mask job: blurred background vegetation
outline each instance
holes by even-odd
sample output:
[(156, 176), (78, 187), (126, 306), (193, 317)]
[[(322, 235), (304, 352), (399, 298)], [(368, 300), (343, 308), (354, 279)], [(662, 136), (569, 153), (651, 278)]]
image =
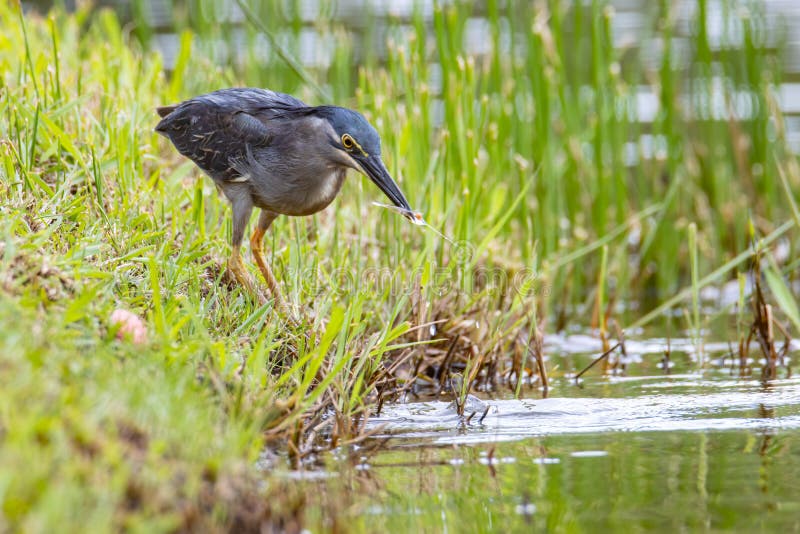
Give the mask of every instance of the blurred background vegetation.
[[(800, 189), (795, 157), (800, 150), (800, 43), (792, 38), (800, 17), (792, 2), (709, 1), (661, 2), (324, 2), (311, 0), (272, 2), (132, 0), (106, 3), (121, 15), (121, 36), (142, 49), (160, 51), (174, 101), (226, 85), (251, 85), (297, 94), (313, 104), (335, 102), (363, 109), (381, 131), (391, 164), (419, 209), (450, 236), (484, 246), (478, 251), (508, 269), (533, 267), (545, 273), (554, 294), (567, 295), (559, 307), (581, 304), (596, 284), (600, 252), (588, 253), (578, 263), (561, 260), (585, 246), (595, 247), (623, 224), (628, 230), (610, 241), (608, 273), (615, 300), (657, 303), (689, 283), (688, 227), (697, 224), (700, 273), (707, 273), (749, 248), (751, 226), (765, 236), (791, 217), (789, 198)], [(379, 239), (393, 244), (396, 226), (378, 224)], [(784, 240), (781, 257), (796, 256), (791, 242)], [(80, 7), (85, 18), (96, 18), (96, 8)], [(778, 177), (784, 170), (790, 194)]]

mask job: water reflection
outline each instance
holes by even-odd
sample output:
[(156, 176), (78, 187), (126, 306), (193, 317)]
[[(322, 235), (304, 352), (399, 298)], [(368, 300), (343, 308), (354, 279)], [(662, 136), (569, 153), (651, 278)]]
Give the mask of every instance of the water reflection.
[(434, 532), (529, 531), (567, 532), (724, 530), (749, 531), (792, 531), (800, 527), (794, 477), (800, 465), (798, 435), (741, 431), (656, 433), (636, 432), (533, 438), (518, 442), (471, 446), (443, 446), (422, 449), (392, 448), (369, 458), (369, 470), (356, 470), (348, 462), (329, 458), (327, 467), (340, 473), (338, 477), (308, 484), (310, 527), (327, 525), (343, 512), (348, 531)]

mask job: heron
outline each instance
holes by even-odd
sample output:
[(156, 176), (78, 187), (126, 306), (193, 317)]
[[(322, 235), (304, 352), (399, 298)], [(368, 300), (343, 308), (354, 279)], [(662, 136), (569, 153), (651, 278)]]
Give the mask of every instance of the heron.
[(415, 214), (382, 160), (380, 135), (361, 113), (351, 109), (331, 105), (311, 106), (288, 94), (257, 88), (228, 88), (195, 97), (177, 104), (157, 107), (161, 120), (154, 130), (169, 139), (179, 153), (193, 161), (211, 179), (232, 205), (231, 254), (227, 262), (228, 269), (238, 283), (253, 294), (259, 294), (242, 261), (240, 249), (253, 209), (259, 207), (260, 213), (250, 241), (253, 257), (265, 280), (277, 308), (288, 314), (288, 309), (277, 281), (264, 258), (262, 244), (265, 233), (278, 215), (309, 216), (326, 208), (341, 190), (347, 171), (353, 169), (367, 176), (389, 199), (399, 212), (413, 221)]

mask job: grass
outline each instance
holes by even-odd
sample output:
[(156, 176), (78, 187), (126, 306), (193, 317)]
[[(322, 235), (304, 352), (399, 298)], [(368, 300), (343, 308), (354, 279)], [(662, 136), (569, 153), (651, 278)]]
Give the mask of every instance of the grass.
[[(179, 47), (171, 75), (151, 45), (153, 30), (140, 23), (130, 33), (109, 10), (22, 16), (16, 5), (0, 5), (0, 370), (0, 462), (17, 467), (0, 474), (0, 528), (16, 530), (223, 529), (269, 524), (290, 528), (302, 521), (301, 497), (271, 478), (259, 489), (251, 468), (266, 443), (296, 464), (320, 449), (359, 441), (367, 413), (412, 385), (415, 375), (444, 387), (452, 374), (465, 388), (491, 384), (509, 368), (518, 374), (541, 359), (541, 333), (590, 321), (576, 314), (595, 305), (594, 324), (603, 331), (611, 315), (618, 324), (639, 326), (671, 307), (692, 306), (691, 331), (701, 333), (697, 290), (747, 271), (747, 260), (783, 239), (792, 253), (768, 266), (767, 280), (785, 317), (796, 327), (798, 302), (786, 273), (796, 272), (798, 164), (786, 146), (781, 117), (775, 112), (774, 85), (781, 80), (780, 49), (763, 39), (764, 21), (758, 4), (724, 4), (742, 32), (742, 42), (712, 49), (705, 32), (706, 2), (698, 0), (694, 44), (684, 65), (677, 60), (674, 16), (667, 1), (651, 13), (648, 26), (663, 50), (654, 65), (645, 63), (638, 49), (612, 47), (611, 9), (596, 1), (585, 9), (568, 9), (560, 3), (526, 3), (509, 19), (500, 2), (486, 1), (490, 53), (471, 56), (464, 51), (464, 31), (474, 8), (463, 2), (434, 7), (431, 33), (418, 10), (407, 20), (389, 20), (385, 61), (367, 47), (356, 65), (356, 44), (337, 24), (317, 24), (334, 45), (329, 66), (309, 72), (336, 101), (363, 110), (383, 135), (385, 158), (409, 198), (432, 224), (457, 241), (456, 247), (370, 204), (380, 193), (360, 178), (350, 177), (334, 207), (308, 219), (279, 218), (265, 245), (289, 299), (308, 311), (308, 321), (293, 331), (275, 313), (225, 281), (230, 225), (228, 207), (205, 178), (154, 133), (155, 107), (227, 85), (267, 86), (321, 104), (318, 94), (284, 60), (254, 67), (261, 50), (259, 33), (286, 28), (286, 53), (298, 58), (301, 21), (264, 3), (254, 14), (269, 26), (246, 25), (240, 62), (224, 56), (218, 43), (234, 39), (235, 24), (219, 24), (201, 9), (178, 9)], [(746, 91), (755, 112), (740, 120), (720, 118), (711, 103), (713, 74), (722, 72), (726, 99)], [(143, 347), (118, 341), (109, 316), (120, 307), (144, 317), (150, 339)], [(633, 106), (638, 86), (650, 87), (660, 102), (654, 121), (642, 124)], [(641, 299), (653, 313), (610, 312), (616, 303)], [(512, 55), (503, 42), (506, 30), (519, 37)], [(625, 164), (632, 146), (637, 161)]]

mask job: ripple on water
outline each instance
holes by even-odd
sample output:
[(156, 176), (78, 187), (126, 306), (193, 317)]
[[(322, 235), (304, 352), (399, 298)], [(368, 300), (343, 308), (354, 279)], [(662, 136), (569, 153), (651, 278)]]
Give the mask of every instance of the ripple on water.
[(704, 381), (687, 375), (667, 379), (661, 377), (631, 381), (630, 387), (635, 388), (631, 396), (600, 398), (565, 398), (493, 400), (486, 401), (491, 408), (482, 424), (465, 425), (451, 404), (446, 402), (425, 402), (385, 406), (381, 416), (370, 419), (371, 428), (382, 427), (382, 435), (400, 439), (425, 440), (440, 444), (464, 444), (514, 440), (535, 436), (613, 432), (733, 430), (743, 429), (760, 430), (800, 428), (800, 381), (795, 379), (775, 381), (766, 387), (755, 381)]

